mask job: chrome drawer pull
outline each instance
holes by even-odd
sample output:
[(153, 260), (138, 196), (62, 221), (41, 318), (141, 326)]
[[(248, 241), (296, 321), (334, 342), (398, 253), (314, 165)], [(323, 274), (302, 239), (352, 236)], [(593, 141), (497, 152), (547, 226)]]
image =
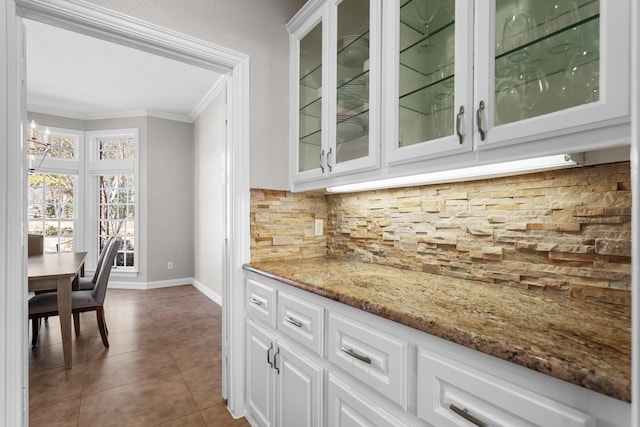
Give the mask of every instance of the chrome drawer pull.
[(257, 306), (261, 306), (262, 305), (262, 301), (257, 300), (257, 299), (252, 297), (250, 300), (251, 303), (257, 305)]
[(486, 423), (482, 421), (470, 414), (469, 414), (467, 409), (461, 409), (454, 405), (455, 404), (450, 404), (448, 408), (465, 419), (473, 424), (478, 426), (479, 427), (489, 427)]
[(287, 315), (285, 315), (284, 318), (284, 320), (293, 325), (299, 328), (302, 328), (302, 323), (299, 321)]
[(354, 350), (353, 349), (348, 347), (343, 346), (342, 345), (341, 350), (351, 356), (365, 363), (370, 364), (371, 364), (371, 360), (368, 356), (359, 354)]

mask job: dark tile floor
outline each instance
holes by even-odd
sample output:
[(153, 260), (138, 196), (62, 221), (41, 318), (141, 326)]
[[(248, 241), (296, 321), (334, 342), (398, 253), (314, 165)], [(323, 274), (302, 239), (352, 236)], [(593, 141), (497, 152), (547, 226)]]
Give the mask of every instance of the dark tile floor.
[(41, 328), (38, 347), (29, 350), (30, 426), (78, 426), (195, 426), (249, 426), (245, 419), (234, 420), (226, 409), (226, 403), (221, 396), (221, 308), (192, 286), (179, 286), (152, 290), (108, 290), (105, 305), (105, 313), (109, 334), (110, 348), (102, 346), (94, 312), (81, 314), (81, 334), (73, 339), (73, 366), (71, 370), (64, 370), (58, 317), (53, 317)]

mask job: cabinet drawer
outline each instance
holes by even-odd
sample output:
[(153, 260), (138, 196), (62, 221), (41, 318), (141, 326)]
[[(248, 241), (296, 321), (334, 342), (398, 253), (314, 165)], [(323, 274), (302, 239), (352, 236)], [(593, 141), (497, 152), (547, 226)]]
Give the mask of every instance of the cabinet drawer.
[(276, 307), (276, 290), (270, 286), (249, 278), (247, 281), (246, 308), (248, 318), (261, 322), (273, 328), (275, 327)]
[(278, 305), (277, 327), (280, 331), (321, 356), (323, 356), (324, 330), (324, 309), (321, 307), (307, 301), (292, 296), (283, 292), (279, 292)]
[(477, 425), (521, 427), (548, 426), (581, 427), (595, 427), (594, 417), (558, 402), (464, 365), (449, 360), (423, 349), (419, 349), (418, 358), (418, 383), (417, 397), (418, 417), (431, 424), (444, 427)]
[(346, 383), (338, 379), (335, 375), (329, 374), (328, 395), (328, 425), (338, 427), (348, 426), (379, 427), (406, 427), (406, 424), (402, 422), (385, 411), (379, 405), (374, 403), (356, 391)]
[(343, 369), (361, 381), (369, 385), (407, 410), (407, 342), (351, 319), (335, 313), (329, 313), (329, 329), (328, 360)]

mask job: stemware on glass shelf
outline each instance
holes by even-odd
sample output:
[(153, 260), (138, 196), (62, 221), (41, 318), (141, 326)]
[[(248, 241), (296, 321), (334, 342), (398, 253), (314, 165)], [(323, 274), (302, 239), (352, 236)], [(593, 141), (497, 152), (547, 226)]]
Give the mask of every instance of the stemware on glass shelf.
[(503, 52), (511, 51), (520, 48), (518, 52), (510, 55), (510, 60), (514, 62), (518, 62), (523, 60), (527, 57), (528, 51), (524, 45), (532, 39), (536, 28), (536, 24), (533, 13), (529, 9), (523, 8), (517, 8), (510, 13), (505, 20), (503, 28), (501, 45)]
[(599, 40), (596, 36), (590, 40), (582, 44), (578, 50), (572, 55), (571, 59), (562, 79), (562, 85), (563, 93), (573, 105), (579, 105), (587, 103), (595, 102), (599, 100)]
[(501, 125), (597, 101), (599, 97), (599, 24), (600, 2), (596, 0), (548, 0), (543, 2), (535, 0), (496, 0), (496, 9), (499, 22), (503, 22), (502, 26), (496, 26), (495, 73), (495, 125)]
[(436, 46), (429, 39), (429, 26), (438, 12), (441, 0), (413, 0), (413, 6), (416, 17), (422, 26), (424, 38), (419, 47), (418, 48), (418, 52), (425, 53)]
[(547, 11), (544, 26), (544, 32), (546, 37), (545, 44), (548, 51), (554, 54), (562, 54), (577, 47), (581, 40), (581, 33), (575, 24), (579, 21), (578, 7), (575, 1), (569, 0), (563, 0), (553, 2)]

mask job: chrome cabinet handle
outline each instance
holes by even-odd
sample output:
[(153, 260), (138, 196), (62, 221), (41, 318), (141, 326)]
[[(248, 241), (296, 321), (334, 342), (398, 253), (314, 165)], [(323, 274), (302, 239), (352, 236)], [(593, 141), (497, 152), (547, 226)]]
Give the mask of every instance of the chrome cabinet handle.
[(484, 113), (485, 105), (484, 101), (480, 101), (479, 106), (479, 107), (476, 114), (477, 128), (480, 135), (482, 141), (484, 141), (485, 140), (486, 132), (483, 127), (483, 117)]
[(273, 349), (273, 341), (272, 343), (271, 341), (270, 346), (267, 351), (267, 361), (269, 365), (273, 368), (273, 364), (270, 357), (270, 354)]
[(263, 304), (261, 300), (260, 302), (258, 299), (252, 297), (250, 300), (251, 303), (255, 305), (260, 306)]
[(280, 348), (279, 347), (274, 355), (273, 360), (273, 367), (276, 371), (278, 375), (280, 373), (280, 369), (279, 368), (277, 365), (277, 356), (278, 356), (280, 352)]
[(330, 159), (331, 159), (332, 152), (332, 148), (330, 148), (327, 154), (327, 166), (330, 172), (332, 171), (332, 167)]
[(341, 350), (350, 356), (355, 358), (365, 363), (370, 364), (371, 364), (371, 360), (368, 356), (360, 354), (351, 348), (343, 346), (342, 345)]
[(302, 322), (298, 321), (298, 320), (291, 317), (287, 315), (285, 315), (284, 318), (284, 320), (293, 325), (299, 328), (303, 327), (302, 326)]
[(462, 121), (464, 113), (464, 106), (460, 106), (459, 112), (456, 117), (456, 132), (459, 138), (459, 143), (463, 145), (464, 135), (462, 127)]
[(486, 423), (477, 418), (470, 414), (469, 414), (467, 409), (462, 409), (453, 404), (450, 404), (448, 408), (465, 419), (475, 425), (479, 427), (489, 427)]
[(322, 150), (319, 157), (320, 157), (320, 161), (319, 165), (322, 173), (326, 172), (325, 171), (325, 169), (323, 165), (324, 157), (325, 153), (324, 150)]

